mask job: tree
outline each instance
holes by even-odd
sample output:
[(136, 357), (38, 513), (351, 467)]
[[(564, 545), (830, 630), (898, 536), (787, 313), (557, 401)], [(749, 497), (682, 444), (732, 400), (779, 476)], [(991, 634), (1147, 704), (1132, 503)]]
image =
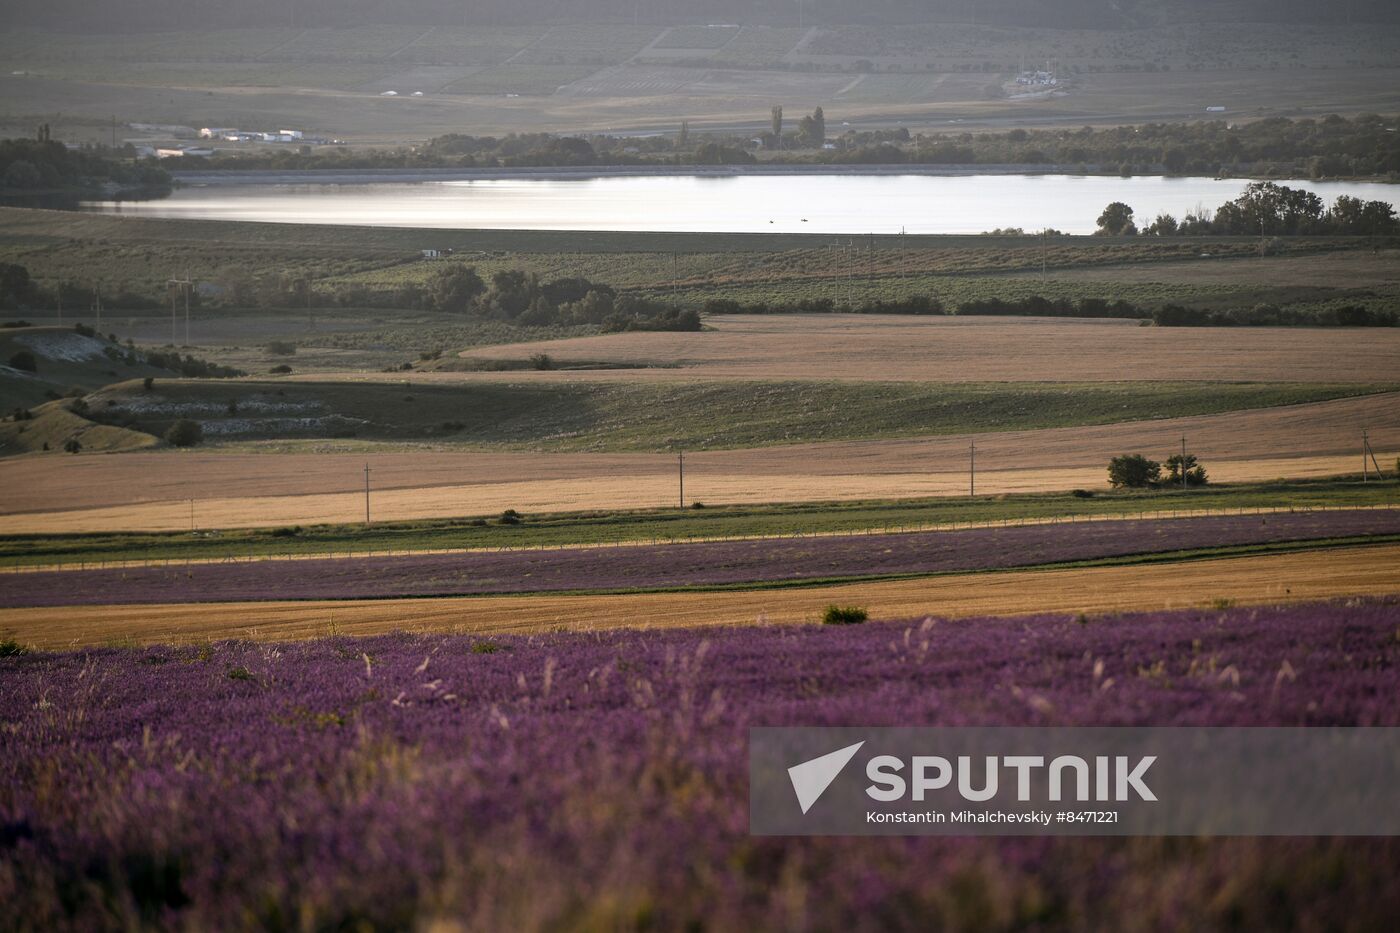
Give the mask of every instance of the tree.
[(65, 442), (64, 449), (67, 452), (71, 454), (76, 454), (80, 452), (83, 446), (77, 438), (70, 438)]
[(449, 313), (465, 313), (470, 307), (473, 301), (487, 289), (474, 267), (456, 264), (440, 270), (431, 282), (429, 288), (430, 300), (434, 310)]
[(26, 304), (32, 299), (34, 290), (27, 267), (18, 264), (0, 263), (0, 307), (18, 308)]
[(1160, 213), (1151, 224), (1142, 230), (1143, 235), (1158, 236), (1175, 236), (1179, 230), (1179, 225), (1177, 221), (1171, 214)]
[(1106, 207), (1097, 220), (1098, 228), (1095, 234), (1114, 236), (1131, 236), (1138, 232), (1133, 220), (1134, 212), (1132, 208), (1123, 202), (1113, 202)]
[(683, 150), (689, 147), (689, 125), (688, 120), (683, 120), (679, 132), (676, 143), (676, 149)]
[(781, 141), (783, 126), (783, 108), (780, 106), (774, 106), (771, 111), (771, 128), (773, 136)]
[(14, 369), (32, 373), (37, 372), (37, 361), (32, 352), (25, 350), (17, 352), (10, 357), (8, 365)]
[[(1208, 476), (1206, 470), (1198, 464), (1197, 457), (1193, 454), (1185, 454), (1185, 477), (1187, 486), (1202, 486), (1208, 484)], [(1182, 485), (1182, 479), (1183, 457), (1178, 454), (1170, 457), (1166, 460), (1167, 476), (1164, 484), (1178, 487)]]
[(1108, 470), (1110, 484), (1116, 488), (1144, 488), (1159, 483), (1161, 474), (1161, 466), (1159, 462), (1151, 460), (1139, 454), (1115, 456), (1111, 461)]
[(33, 163), (23, 159), (12, 161), (3, 174), (3, 187), (14, 189), (22, 189), (27, 190), (41, 187), (44, 182), (43, 175)]
[(825, 141), (826, 135), (824, 113), (821, 107), (817, 107), (811, 115), (803, 117), (799, 123), (798, 138), (803, 144), (813, 148), (820, 148)]
[(172, 425), (165, 435), (165, 440), (173, 446), (178, 447), (190, 447), (201, 443), (203, 439), (202, 427), (199, 422), (188, 419), (180, 419)]

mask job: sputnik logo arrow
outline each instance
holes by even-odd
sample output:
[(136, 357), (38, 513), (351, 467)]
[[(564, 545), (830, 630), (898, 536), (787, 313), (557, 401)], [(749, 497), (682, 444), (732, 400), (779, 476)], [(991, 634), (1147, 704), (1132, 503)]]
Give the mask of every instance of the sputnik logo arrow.
[(863, 741), (791, 767), (788, 772), (802, 812), (805, 815), (835, 779), (863, 745)]

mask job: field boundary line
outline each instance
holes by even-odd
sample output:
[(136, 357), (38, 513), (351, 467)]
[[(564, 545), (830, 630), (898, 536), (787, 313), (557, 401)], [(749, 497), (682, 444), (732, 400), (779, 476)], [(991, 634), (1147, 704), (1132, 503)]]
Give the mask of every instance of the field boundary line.
[(1400, 511), (1400, 504), (1349, 506), (1262, 506), (1214, 509), (1144, 510), (1135, 513), (1076, 515), (943, 523), (890, 524), (859, 529), (770, 534), (670, 537), (577, 543), (483, 547), (355, 549), (309, 553), (228, 555), (215, 557), (90, 560), (0, 567), (0, 575), (116, 569), (133, 569), (283, 561), (341, 560), (404, 557), (648, 547), (734, 542), (791, 541), (814, 538), (879, 536), (949, 532), (995, 528), (1014, 528), (1097, 522), (1160, 521), (1197, 518), (1266, 516), (1331, 512)]

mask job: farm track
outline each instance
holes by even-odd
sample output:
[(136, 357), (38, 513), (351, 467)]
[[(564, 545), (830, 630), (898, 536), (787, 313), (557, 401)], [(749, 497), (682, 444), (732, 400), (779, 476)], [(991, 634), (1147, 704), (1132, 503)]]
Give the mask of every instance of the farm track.
[(831, 602), (862, 605), (876, 618), (897, 618), (1075, 614), (1199, 607), (1230, 601), (1241, 605), (1274, 604), (1354, 596), (1379, 596), (1400, 594), (1400, 544), (1167, 564), (1036, 571), (1010, 571), (787, 590), (638, 594), (607, 596), (515, 596), (443, 599), (104, 606), (0, 610), (0, 632), (25, 644), (50, 650), (119, 643), (185, 643), (234, 638), (285, 641), (340, 635), (362, 636), (398, 631), (491, 634), (726, 626), (759, 623), (811, 623)]
[(154, 567), (35, 572), (9, 576), (0, 599), (3, 608), (229, 601), (356, 599), (557, 592), (653, 590), (940, 574), (1050, 565), (1198, 550), (1400, 534), (1400, 510), (1374, 509), (1340, 511), (1097, 522), (863, 536), (835, 536), (610, 548), (606, 547), (236, 563), (178, 564)]

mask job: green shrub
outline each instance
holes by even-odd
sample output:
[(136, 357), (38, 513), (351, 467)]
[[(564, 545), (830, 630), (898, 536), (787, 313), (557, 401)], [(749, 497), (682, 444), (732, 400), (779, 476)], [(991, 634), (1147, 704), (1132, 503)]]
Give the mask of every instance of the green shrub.
[(165, 435), (165, 440), (173, 446), (178, 447), (190, 447), (201, 443), (203, 439), (203, 431), (199, 422), (188, 419), (180, 419), (172, 425)]
[(866, 622), (868, 618), (868, 612), (863, 608), (851, 606), (842, 607), (833, 604), (826, 607), (822, 617), (822, 625), (845, 625), (860, 624)]
[(65, 442), (64, 448), (65, 452), (72, 454), (76, 454), (80, 452), (82, 448), (80, 441), (76, 438), (71, 438)]
[(19, 351), (12, 355), (8, 364), (11, 368), (27, 372), (37, 372), (37, 361), (33, 353), (26, 351)]
[(1116, 488), (1143, 488), (1157, 484), (1161, 477), (1161, 465), (1156, 461), (1150, 460), (1139, 454), (1115, 456), (1111, 461), (1108, 470), (1110, 484)]
[(26, 653), (28, 649), (13, 638), (0, 639), (0, 658), (15, 657)]
[(503, 525), (517, 525), (523, 522), (523, 517), (515, 509), (506, 509), (501, 515), (498, 522)]

